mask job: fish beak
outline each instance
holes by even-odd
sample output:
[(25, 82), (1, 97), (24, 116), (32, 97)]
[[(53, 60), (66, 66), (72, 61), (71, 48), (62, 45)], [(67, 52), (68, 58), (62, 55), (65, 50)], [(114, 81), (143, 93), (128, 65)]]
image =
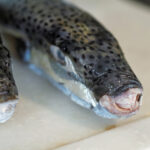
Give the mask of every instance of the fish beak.
[(108, 111), (113, 114), (121, 117), (125, 116), (129, 116), (134, 114), (138, 111), (142, 101), (141, 100), (143, 90), (138, 88), (131, 88), (124, 92), (120, 95), (116, 96), (117, 97), (106, 95), (102, 96), (99, 101), (100, 105), (106, 109)]
[(18, 102), (18, 100), (16, 99), (12, 99), (14, 100), (8, 100), (10, 101), (0, 103), (0, 123), (4, 123), (5, 122), (9, 119), (10, 119), (14, 112), (16, 105)]

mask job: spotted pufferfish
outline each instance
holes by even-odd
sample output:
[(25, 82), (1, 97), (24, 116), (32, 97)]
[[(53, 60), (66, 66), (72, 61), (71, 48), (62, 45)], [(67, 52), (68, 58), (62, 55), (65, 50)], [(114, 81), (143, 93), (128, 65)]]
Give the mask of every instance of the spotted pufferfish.
[[(11, 34), (16, 40), (16, 51), (18, 55), (29, 67), (31, 69), (42, 76), (46, 77), (52, 84), (62, 91), (78, 104), (95, 112), (96, 114), (105, 118), (125, 118), (134, 114), (138, 111), (141, 104), (141, 100), (143, 89), (141, 84), (128, 64), (120, 47), (115, 37), (101, 24), (93, 17), (89, 14), (70, 3), (60, 0), (0, 0), (0, 28), (1, 34)], [(11, 117), (15, 109), (15, 107), (18, 101), (18, 91), (13, 77), (11, 65), (11, 59), (9, 50), (4, 45), (1, 37), (0, 44), (0, 122), (5, 122)]]

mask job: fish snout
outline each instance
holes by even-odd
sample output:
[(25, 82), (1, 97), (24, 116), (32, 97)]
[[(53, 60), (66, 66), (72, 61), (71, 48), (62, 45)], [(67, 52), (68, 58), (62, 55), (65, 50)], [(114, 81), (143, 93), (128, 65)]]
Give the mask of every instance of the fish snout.
[(105, 95), (100, 98), (99, 102), (101, 106), (105, 108), (105, 109), (111, 113), (116, 115), (119, 116), (129, 116), (134, 114), (138, 111), (140, 106), (142, 102), (142, 100), (141, 99), (143, 90), (139, 88), (131, 88), (117, 96), (113, 96)]

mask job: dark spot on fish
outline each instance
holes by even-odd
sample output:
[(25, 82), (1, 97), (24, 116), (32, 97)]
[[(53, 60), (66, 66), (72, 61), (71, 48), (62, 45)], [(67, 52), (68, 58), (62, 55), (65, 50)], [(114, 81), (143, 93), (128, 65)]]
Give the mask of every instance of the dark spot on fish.
[(73, 60), (76, 62), (79, 60), (75, 57), (73, 57)]
[(89, 59), (94, 59), (95, 57), (93, 55), (89, 55)]
[(83, 53), (82, 55), (82, 59), (85, 59), (85, 55)]
[(84, 76), (87, 76), (87, 74), (88, 73), (84, 72)]
[(103, 62), (107, 64), (111, 62), (109, 60), (105, 60), (105, 61)]
[(108, 73), (112, 73), (112, 69), (108, 69)]

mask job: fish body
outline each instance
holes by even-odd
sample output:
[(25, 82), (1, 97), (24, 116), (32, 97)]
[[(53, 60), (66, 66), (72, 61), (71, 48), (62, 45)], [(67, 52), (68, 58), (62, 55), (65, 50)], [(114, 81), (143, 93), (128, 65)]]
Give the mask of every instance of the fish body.
[(3, 45), (1, 39), (0, 42), (0, 122), (2, 122), (2, 123), (11, 118), (9, 117), (14, 113), (15, 107), (17, 103), (18, 93), (12, 73), (11, 60), (10, 54), (7, 48)]
[(0, 0), (0, 24), (1, 32), (12, 34), (17, 40), (17, 45), (16, 49), (21, 59), (27, 63), (30, 69), (43, 76), (44, 76), (50, 80), (52, 84), (71, 97), (71, 99), (82, 106), (92, 110), (98, 115), (107, 118), (118, 118), (131, 116), (138, 110), (141, 103), (142, 90), (142, 86), (125, 59), (124, 55), (115, 37), (101, 24), (93, 17), (86, 12), (69, 3), (59, 0), (4, 0)]

